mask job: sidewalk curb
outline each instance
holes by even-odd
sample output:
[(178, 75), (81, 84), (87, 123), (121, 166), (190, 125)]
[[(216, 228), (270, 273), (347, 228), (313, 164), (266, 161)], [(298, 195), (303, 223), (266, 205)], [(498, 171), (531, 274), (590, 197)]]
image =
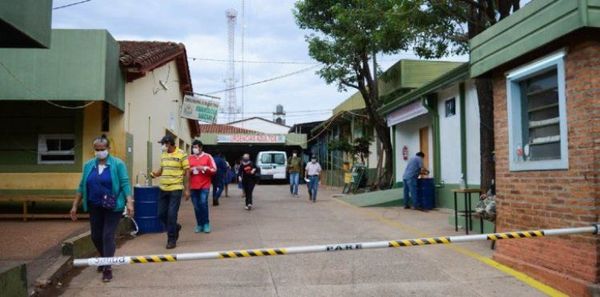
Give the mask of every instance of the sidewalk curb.
[[(93, 256), (96, 252), (96, 249), (91, 239), (91, 231), (86, 231), (86, 232), (64, 240), (62, 244), (62, 254), (41, 276), (36, 279), (35, 284), (36, 291), (38, 292), (47, 288), (51, 285), (56, 283), (66, 274), (73, 269), (72, 263), (74, 258), (80, 258)], [(130, 239), (126, 236), (133, 230), (127, 220), (121, 220), (116, 233), (117, 241)]]
[(35, 280), (35, 288), (43, 289), (55, 282), (56, 280), (61, 278), (66, 273), (71, 270), (72, 266), (72, 257), (68, 256), (62, 255), (39, 277)]
[(0, 292), (5, 296), (28, 296), (26, 264), (23, 263), (21, 264), (4, 269), (0, 270)]

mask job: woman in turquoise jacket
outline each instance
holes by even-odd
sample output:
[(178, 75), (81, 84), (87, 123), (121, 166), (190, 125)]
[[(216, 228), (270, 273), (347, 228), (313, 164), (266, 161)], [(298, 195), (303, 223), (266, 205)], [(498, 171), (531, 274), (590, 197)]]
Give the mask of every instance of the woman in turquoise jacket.
[[(92, 141), (96, 157), (86, 162), (83, 168), (82, 176), (70, 214), (73, 221), (77, 220), (77, 209), (81, 203), (83, 210), (89, 213), (90, 217), (91, 237), (94, 244), (101, 257), (113, 257), (116, 249), (115, 233), (125, 207), (129, 216), (133, 217), (134, 212), (133, 199), (131, 195), (131, 187), (127, 170), (123, 161), (109, 154), (110, 145), (108, 139), (103, 135)], [(112, 268), (108, 266), (100, 266), (97, 271), (102, 273), (102, 281), (107, 282), (112, 281)]]

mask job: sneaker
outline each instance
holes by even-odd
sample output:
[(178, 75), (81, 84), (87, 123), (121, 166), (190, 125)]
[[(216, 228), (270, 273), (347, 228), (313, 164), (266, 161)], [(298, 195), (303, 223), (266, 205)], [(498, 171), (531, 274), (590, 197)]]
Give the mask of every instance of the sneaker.
[(410, 209), (410, 206), (409, 205), (405, 205), (404, 208), (405, 209)]
[(176, 243), (174, 242), (168, 242), (166, 246), (166, 249), (174, 249), (176, 247)]
[(213, 198), (213, 204), (211, 205), (216, 206), (220, 205), (219, 204), (218, 200), (214, 200)]
[(206, 233), (210, 233), (211, 231), (211, 227), (209, 223), (208, 223), (204, 225), (203, 228), (203, 232)]
[(250, 210), (249, 206), (245, 206), (244, 209), (246, 210)]
[(250, 211), (252, 208), (252, 204), (249, 204), (248, 207)]
[(102, 278), (103, 282), (109, 282), (113, 279), (112, 270), (111, 268), (107, 268), (103, 270), (103, 276)]
[(195, 233), (201, 233), (203, 230), (202, 226), (198, 225), (197, 225), (194, 230)]

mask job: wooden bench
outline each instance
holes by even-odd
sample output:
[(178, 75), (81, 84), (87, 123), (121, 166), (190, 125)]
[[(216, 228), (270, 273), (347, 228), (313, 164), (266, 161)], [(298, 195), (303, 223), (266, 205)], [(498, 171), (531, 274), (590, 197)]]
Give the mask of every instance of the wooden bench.
[[(0, 214), (0, 219), (11, 219), (20, 218), (24, 221), (27, 221), (29, 219), (48, 219), (46, 218), (70, 219), (70, 215), (67, 210), (67, 212), (61, 214), (37, 213), (29, 213), (29, 203), (42, 202), (72, 202), (74, 198), (65, 196), (45, 195), (19, 196), (4, 196), (0, 195), (0, 202), (18, 202), (22, 203), (22, 214)], [(89, 218), (89, 214), (78, 214), (78, 218)]]

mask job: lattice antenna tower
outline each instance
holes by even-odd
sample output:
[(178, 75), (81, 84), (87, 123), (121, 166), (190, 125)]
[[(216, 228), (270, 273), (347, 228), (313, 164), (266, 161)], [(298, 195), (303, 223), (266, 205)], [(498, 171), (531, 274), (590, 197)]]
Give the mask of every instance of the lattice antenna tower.
[(226, 15), (228, 26), (228, 59), (226, 77), (226, 87), (228, 90), (226, 94), (225, 110), (228, 122), (232, 122), (236, 120), (236, 116), (240, 110), (237, 104), (235, 85), (236, 81), (235, 76), (235, 62), (234, 58), (235, 48), (235, 29), (237, 18), (237, 11), (233, 9), (226, 10)]

